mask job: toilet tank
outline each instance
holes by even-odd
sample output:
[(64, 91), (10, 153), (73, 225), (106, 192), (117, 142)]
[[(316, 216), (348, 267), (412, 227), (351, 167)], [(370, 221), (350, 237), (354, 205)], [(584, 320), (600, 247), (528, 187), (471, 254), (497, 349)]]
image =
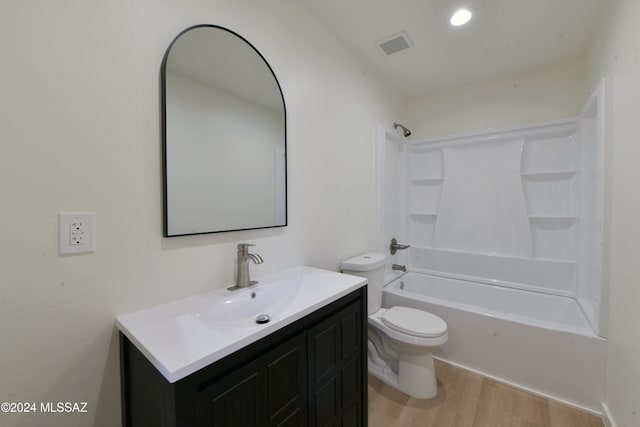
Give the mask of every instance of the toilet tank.
[(367, 292), (368, 300), (368, 314), (372, 314), (381, 307), (382, 297), (382, 291), (384, 284), (384, 271), (386, 255), (377, 253), (368, 253), (343, 261), (341, 267), (343, 273), (366, 278), (368, 282), (368, 288)]

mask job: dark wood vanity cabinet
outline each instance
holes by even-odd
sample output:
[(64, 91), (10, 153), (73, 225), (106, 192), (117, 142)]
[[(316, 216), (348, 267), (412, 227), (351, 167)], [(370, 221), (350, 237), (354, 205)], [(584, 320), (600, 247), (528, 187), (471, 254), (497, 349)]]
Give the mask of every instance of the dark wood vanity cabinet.
[(340, 299), (246, 347), (174, 383), (169, 383), (125, 336), (121, 334), (121, 357), (123, 425), (127, 427), (151, 426), (244, 427), (263, 426), (284, 427), (307, 426), (367, 426), (366, 321), (366, 286)]
[(306, 418), (306, 357), (307, 353), (305, 335), (301, 334), (279, 346), (269, 352), (198, 392), (197, 401), (197, 426), (292, 426), (305, 425), (300, 422)]

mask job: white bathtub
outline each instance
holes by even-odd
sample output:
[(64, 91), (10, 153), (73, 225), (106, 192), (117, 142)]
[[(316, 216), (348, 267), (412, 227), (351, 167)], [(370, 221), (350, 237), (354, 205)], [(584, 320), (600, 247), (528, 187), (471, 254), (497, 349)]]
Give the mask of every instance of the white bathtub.
[(448, 325), (449, 341), (434, 352), (436, 357), (526, 390), (596, 413), (601, 413), (604, 393), (606, 340), (595, 335), (576, 302), (571, 298), (478, 283), (413, 272), (409, 272), (385, 286), (383, 296), (383, 307), (404, 306), (422, 309), (440, 316)]

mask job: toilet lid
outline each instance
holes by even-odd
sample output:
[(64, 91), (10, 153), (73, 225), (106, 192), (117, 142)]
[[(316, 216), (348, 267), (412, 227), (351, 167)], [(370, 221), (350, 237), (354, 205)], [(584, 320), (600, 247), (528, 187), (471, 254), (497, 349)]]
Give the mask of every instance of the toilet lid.
[(390, 328), (403, 333), (419, 337), (437, 337), (443, 335), (447, 330), (447, 325), (441, 318), (425, 311), (415, 309), (407, 307), (396, 306), (389, 309), (382, 316), (382, 322)]

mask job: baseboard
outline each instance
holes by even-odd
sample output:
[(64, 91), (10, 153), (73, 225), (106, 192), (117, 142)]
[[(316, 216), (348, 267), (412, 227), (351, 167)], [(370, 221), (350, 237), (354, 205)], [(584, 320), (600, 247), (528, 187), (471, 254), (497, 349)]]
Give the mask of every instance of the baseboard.
[(617, 426), (613, 417), (609, 409), (607, 404), (603, 401), (602, 406), (603, 410), (602, 417), (605, 427), (617, 427)]
[[(433, 357), (441, 362), (449, 364), (461, 369), (471, 372), (477, 375), (485, 377), (495, 381), (540, 397), (550, 400), (558, 402), (562, 404), (599, 417), (606, 418), (602, 412), (576, 404), (576, 403), (564, 400), (552, 395), (541, 392), (504, 379), (464, 365), (444, 359), (435, 355)], [(614, 423), (607, 427), (616, 427)], [(605, 404), (603, 402), (603, 409), (605, 408)]]

